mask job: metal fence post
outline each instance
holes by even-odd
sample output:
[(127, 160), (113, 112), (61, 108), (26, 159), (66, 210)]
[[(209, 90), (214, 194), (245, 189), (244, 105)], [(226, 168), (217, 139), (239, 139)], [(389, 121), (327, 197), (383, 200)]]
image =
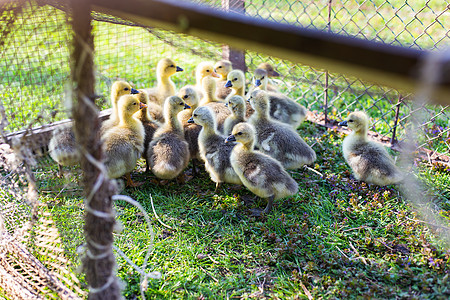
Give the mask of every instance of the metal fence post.
[[(329, 73), (327, 69), (325, 72), (325, 81), (324, 100), (324, 118), (325, 118), (324, 122), (325, 126), (327, 125), (328, 121), (328, 93), (329, 77)], [(328, 19), (327, 28), (330, 33), (331, 30), (331, 18), (332, 4), (332, 0), (329, 0), (328, 5)]]
[(103, 299), (114, 300), (120, 298), (120, 291), (117, 279), (114, 274), (115, 260), (112, 249), (113, 237), (113, 229), (115, 222), (112, 205), (112, 196), (115, 191), (109, 180), (104, 178), (98, 165), (102, 158), (102, 151), (99, 133), (100, 123), (97, 110), (94, 103), (95, 97), (94, 89), (95, 85), (94, 68), (94, 42), (92, 33), (91, 0), (71, 0), (72, 11), (73, 45), (71, 72), (74, 94), (73, 116), (75, 123), (74, 129), (77, 142), (84, 155), (82, 155), (81, 167), (84, 172), (83, 183), (86, 200), (85, 205), (86, 213), (85, 217), (86, 255), (83, 259), (83, 270), (86, 275), (86, 280), (89, 286), (89, 299)]
[[(247, 69), (245, 59), (245, 51), (235, 49), (227, 45), (222, 45), (222, 55), (223, 59), (227, 59), (232, 63), (233, 69), (239, 69), (246, 73)], [(232, 11), (240, 13), (245, 14), (245, 0), (222, 0), (222, 8), (227, 11)]]
[(394, 124), (392, 131), (391, 144), (391, 146), (393, 146), (397, 143), (396, 136), (396, 130), (398, 125), (398, 121), (399, 117), (400, 107), (403, 102), (403, 98), (401, 94), (399, 94), (398, 101), (396, 105), (396, 111), (395, 115)]

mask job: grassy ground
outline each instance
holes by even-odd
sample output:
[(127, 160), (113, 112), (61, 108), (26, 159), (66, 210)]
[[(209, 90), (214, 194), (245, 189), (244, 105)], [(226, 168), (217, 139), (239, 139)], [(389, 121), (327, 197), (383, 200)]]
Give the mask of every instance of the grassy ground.
[[(214, 184), (205, 172), (183, 185), (172, 182), (164, 186), (157, 186), (149, 182), (154, 176), (142, 174), (142, 167), (133, 174), (135, 179), (147, 182), (141, 187), (122, 191), (141, 203), (152, 216), (149, 195), (153, 197), (156, 210), (163, 222), (175, 228), (170, 230), (162, 226), (153, 218), (153, 226), (156, 236), (148, 271), (161, 271), (162, 280), (150, 280), (146, 294), (151, 299), (231, 299), (235, 298), (280, 299), (306, 299), (309, 292), (314, 298), (368, 298), (447, 299), (449, 295), (450, 252), (448, 246), (436, 237), (436, 227), (427, 227), (416, 214), (414, 206), (393, 186), (381, 188), (354, 181), (341, 155), (341, 134), (305, 122), (299, 131), (317, 151), (318, 157), (314, 169), (324, 174), (324, 179), (311, 171), (301, 170), (290, 173), (300, 185), (299, 194), (277, 202), (273, 212), (261, 220), (249, 215), (248, 208), (266, 205), (256, 199), (244, 188), (226, 185), (215, 195)], [(56, 168), (44, 162), (42, 169), (37, 170), (41, 193), (49, 195), (42, 201), (47, 202), (59, 229), (68, 255), (76, 262), (75, 248), (82, 243), (82, 227), (83, 206), (76, 180), (68, 171), (66, 180), (55, 180)], [(143, 216), (136, 208), (126, 203), (118, 202), (116, 206), (123, 231), (116, 235), (116, 245), (138, 265), (142, 264), (149, 238)], [(450, 173), (419, 163), (419, 176), (429, 188), (433, 210), (444, 218), (446, 226), (450, 226)], [(135, 299), (139, 293), (139, 274), (122, 259), (118, 257), (118, 275), (126, 284), (124, 294), (127, 299)], [(61, 189), (65, 184), (66, 188), (61, 194)]]

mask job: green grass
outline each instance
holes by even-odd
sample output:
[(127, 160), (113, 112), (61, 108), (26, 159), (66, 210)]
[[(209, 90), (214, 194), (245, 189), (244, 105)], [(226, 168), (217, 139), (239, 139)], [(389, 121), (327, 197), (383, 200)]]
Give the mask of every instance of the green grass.
[[(254, 199), (253, 195), (243, 187), (225, 186), (215, 195), (214, 184), (204, 171), (184, 185), (171, 182), (165, 186), (156, 186), (149, 181), (156, 177), (142, 173), (143, 164), (133, 173), (134, 179), (147, 182), (141, 187), (128, 189), (122, 192), (138, 201), (152, 218), (155, 240), (147, 271), (158, 271), (162, 273), (162, 280), (150, 280), (146, 294), (149, 299), (213, 299), (232, 298), (306, 299), (302, 284), (316, 298), (391, 298), (446, 299), (450, 294), (448, 286), (450, 249), (436, 235), (436, 228), (425, 226), (416, 215), (414, 206), (394, 186), (382, 187), (370, 186), (353, 180), (341, 154), (342, 135), (331, 130), (327, 131), (310, 123), (304, 123), (298, 130), (314, 148), (318, 157), (314, 169), (324, 174), (324, 179), (310, 171), (302, 170), (290, 172), (300, 185), (299, 194), (276, 202), (273, 212), (261, 220), (248, 214), (251, 207), (264, 207), (265, 203)], [(83, 205), (78, 185), (79, 175), (78, 169), (66, 170), (67, 179), (57, 179), (55, 166), (45, 159), (36, 171), (42, 193), (47, 195), (42, 201), (48, 204), (61, 235), (66, 254), (77, 265), (76, 247), (83, 243), (82, 227)], [(122, 232), (116, 234), (116, 244), (137, 266), (142, 264), (150, 238), (143, 216), (136, 208), (120, 200), (116, 205), (119, 220), (123, 226)], [(450, 174), (446, 171), (419, 162), (417, 174), (428, 188), (427, 194), (433, 199), (429, 204), (444, 220), (445, 226), (450, 226)], [(121, 258), (118, 258), (118, 276), (127, 284), (123, 292), (127, 300), (139, 297), (139, 274)], [(150, 193), (154, 200), (155, 208), (163, 222), (175, 228), (170, 230), (160, 225), (153, 216), (149, 198)], [(67, 188), (60, 194), (63, 185)]]

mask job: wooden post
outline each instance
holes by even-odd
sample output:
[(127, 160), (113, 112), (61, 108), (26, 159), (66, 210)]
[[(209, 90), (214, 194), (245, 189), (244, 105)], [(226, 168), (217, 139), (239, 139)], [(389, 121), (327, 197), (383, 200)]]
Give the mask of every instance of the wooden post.
[(77, 142), (84, 155), (82, 155), (81, 167), (84, 172), (83, 185), (86, 199), (85, 204), (86, 215), (85, 219), (86, 255), (83, 259), (83, 268), (89, 288), (89, 299), (99, 300), (103, 299), (114, 300), (120, 298), (120, 291), (117, 279), (114, 274), (115, 260), (112, 250), (113, 236), (113, 227), (115, 223), (112, 207), (112, 196), (115, 191), (109, 180), (104, 177), (100, 169), (102, 156), (101, 142), (99, 137), (100, 122), (94, 100), (95, 96), (94, 89), (95, 84), (93, 54), (94, 56), (94, 46), (91, 21), (91, 0), (71, 0), (72, 11), (73, 45), (71, 72), (73, 87), (74, 104), (73, 109), (74, 129)]
[[(228, 45), (222, 45), (222, 58), (228, 60), (232, 63), (233, 69), (239, 69), (246, 73), (247, 69), (245, 61), (245, 51), (239, 50), (233, 48)], [(240, 13), (245, 14), (245, 0), (222, 0), (222, 8), (227, 11), (232, 11)]]

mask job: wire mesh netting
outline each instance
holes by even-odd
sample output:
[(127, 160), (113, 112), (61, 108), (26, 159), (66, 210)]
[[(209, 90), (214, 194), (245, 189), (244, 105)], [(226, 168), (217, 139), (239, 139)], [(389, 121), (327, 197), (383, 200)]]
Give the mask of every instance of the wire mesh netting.
[[(54, 125), (71, 117), (70, 58), (72, 31), (67, 7), (25, 1), (1, 7), (0, 34), (0, 111), (2, 118), (0, 123), (1, 143), (0, 153), (1, 191), (0, 226), (2, 236), (0, 244), (0, 285), (7, 296), (31, 299), (46, 297), (74, 299), (86, 295), (83, 277), (74, 271), (78, 264), (76, 249), (82, 242), (82, 223), (75, 221), (71, 224), (54, 224), (53, 217), (64, 214), (66, 219), (79, 221), (83, 208), (80, 184), (81, 170), (77, 167), (69, 168), (60, 174), (47, 154), (48, 141)], [(270, 62), (281, 75), (273, 79), (281, 90), (314, 113), (310, 120), (323, 121), (326, 113), (328, 123), (344, 120), (348, 113), (357, 109), (366, 111), (372, 122), (372, 129), (381, 135), (380, 140), (393, 143), (404, 140), (411, 127), (411, 116), (419, 110), (426, 121), (421, 124), (417, 148), (426, 148), (429, 161), (444, 162), (444, 168), (449, 169), (450, 135), (450, 111), (449, 107), (426, 105), (416, 108), (411, 102), (412, 96), (404, 92), (283, 60), (253, 52), (246, 52), (245, 59), (250, 74), (261, 62)], [(450, 1), (407, 1), (290, 1), (248, 0), (243, 1), (188, 1), (278, 22), (283, 22), (391, 44), (428, 50), (439, 50), (449, 43)], [(95, 49), (96, 103), (101, 110), (109, 107), (109, 92), (114, 81), (125, 80), (137, 88), (154, 86), (155, 80), (155, 66), (161, 57), (172, 57), (185, 71), (184, 75), (174, 75), (177, 87), (194, 83), (194, 70), (196, 65), (204, 60), (219, 61), (222, 57), (222, 45), (190, 36), (144, 26), (112, 16), (93, 12), (93, 29)], [(132, 247), (133, 242), (119, 236), (121, 244)], [(136, 220), (123, 220), (127, 224), (140, 223), (138, 215)], [(146, 235), (142, 234), (136, 239), (143, 243)]]
[[(244, 8), (243, 13), (279, 22), (285, 22), (388, 43), (427, 50), (442, 49), (448, 39), (448, 32), (443, 24), (449, 21), (447, 2), (437, 1), (409, 4), (367, 1), (361, 4), (356, 1), (337, 2), (331, 1), (317, 1), (310, 4), (294, 1), (230, 1), (229, 8), (235, 11)], [(3, 60), (2, 91), (6, 109), (9, 116), (7, 131), (14, 132), (30, 126), (43, 125), (51, 121), (65, 119), (70, 108), (62, 100), (69, 70), (67, 62), (68, 52), (66, 45), (70, 37), (63, 12), (52, 13), (51, 23), (38, 22), (47, 14), (42, 8), (38, 13), (23, 19), (15, 27), (27, 32), (9, 40), (10, 46), (5, 48), (5, 57), (12, 58)], [(261, 62), (271, 61), (281, 75), (279, 82), (282, 90), (313, 111), (322, 112), (327, 111), (330, 118), (339, 120), (355, 109), (363, 109), (371, 115), (373, 129), (394, 142), (403, 139), (411, 111), (408, 104), (409, 94), (339, 75), (333, 74), (254, 53), (248, 52), (245, 60), (251, 73)], [(202, 59), (219, 60), (221, 56), (221, 45), (153, 28), (144, 27), (109, 16), (95, 14), (96, 56), (99, 90), (99, 105), (106, 109), (108, 89), (116, 78), (129, 78), (137, 86), (149, 86), (154, 80), (154, 67), (161, 56), (175, 57), (181, 62), (189, 57), (199, 63)], [(445, 153), (449, 151), (448, 107), (423, 107), (423, 112), (429, 115), (430, 122), (422, 125), (423, 136), (421, 146), (428, 145), (439, 153)], [(24, 56), (20, 51), (31, 51), (27, 58), (28, 63), (9, 63)], [(32, 88), (28, 81), (45, 86), (45, 94)], [(179, 87), (187, 84), (192, 76), (179, 77)], [(18, 97), (24, 110), (14, 110)], [(47, 71), (35, 79), (38, 68)], [(221, 7), (221, 2), (207, 2), (214, 7)], [(46, 39), (45, 35), (58, 36), (57, 39)], [(160, 56), (155, 56), (153, 51), (157, 47)], [(25, 38), (27, 47), (20, 47), (23, 42)], [(31, 30), (27, 29), (33, 24), (38, 24)], [(67, 63), (54, 64), (54, 60)], [(16, 90), (15, 98), (9, 97)]]

